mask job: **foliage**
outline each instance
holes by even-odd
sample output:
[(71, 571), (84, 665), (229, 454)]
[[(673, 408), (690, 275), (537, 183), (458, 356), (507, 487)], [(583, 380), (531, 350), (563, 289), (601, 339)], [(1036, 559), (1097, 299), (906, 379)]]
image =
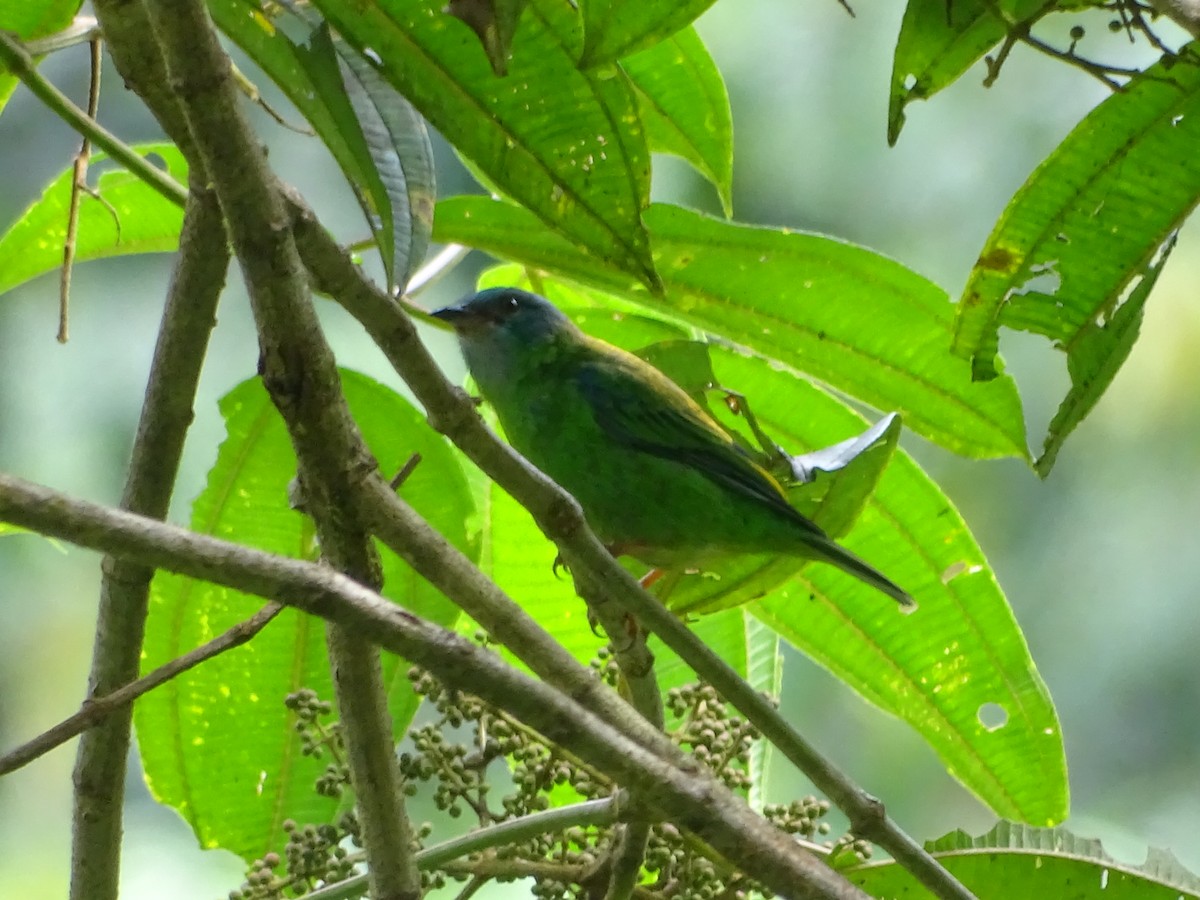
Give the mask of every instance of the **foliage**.
[[(888, 132), (897, 141), (908, 103), (932, 97), (985, 55), (991, 81), (1014, 46), (1024, 42), (1115, 87), (1015, 193), (978, 259), (959, 300), (896, 260), (830, 237), (734, 221), (732, 118), (723, 79), (691, 22), (710, 4), (455, 0), (446, 11), (439, 0), (317, 0), (311, 5), (209, 0), (211, 20), (293, 103), (354, 188), (390, 291), (425, 285), (420, 268), (431, 242), (464, 244), (500, 262), (480, 282), (524, 285), (551, 298), (592, 334), (643, 354), (688, 389), (767, 466), (851, 441), (866, 428), (861, 407), (897, 414), (811, 482), (789, 477), (789, 500), (911, 592), (920, 607), (906, 618), (839, 573), (792, 560), (746, 559), (667, 579), (660, 596), (756, 689), (778, 691), (781, 639), (801, 649), (874, 704), (911, 724), (956, 778), (1001, 817), (1032, 826), (1057, 825), (1068, 813), (1066, 761), (1055, 711), (1014, 617), (965, 520), (897, 440), (901, 427), (964, 457), (1030, 459), (1020, 394), (998, 355), (1000, 326), (1041, 334), (1065, 354), (1072, 383), (1033, 466), (1046, 475), (1068, 435), (1096, 404), (1136, 340), (1143, 309), (1180, 226), (1200, 198), (1200, 165), (1193, 150), (1200, 126), (1200, 50), (1166, 45), (1138, 1), (909, 0), (895, 50)], [(139, 700), (136, 715), (143, 765), (155, 797), (179, 810), (205, 846), (230, 849), (251, 864), (241, 897), (282, 896), (351, 877), (359, 831), (328, 703), (334, 683), (317, 620), (290, 610), (264, 634)], [(400, 497), (513, 597), (580, 660), (598, 652), (593, 623), (553, 571), (538, 528), (510, 494), (482, 478), (396, 391), (343, 369), (339, 388), (378, 468), (403, 475)], [(469, 808), (481, 829), (610, 796), (621, 788), (497, 711), (385, 656), (382, 671), (394, 735), (415, 747), (399, 761), (410, 788), (431, 783), (437, 807), (452, 817)], [(296, 439), (256, 378), (223, 399), (227, 435), (192, 511), (192, 530), (301, 560), (318, 557), (312, 521), (291, 505)], [(184, 217), (133, 162), (129, 171), (105, 171), (83, 195), (68, 170), (0, 237), (0, 293), (59, 266), (64, 240), (79, 261), (176, 249)], [(983, 863), (972, 840), (929, 847), (981, 897), (1046, 894), (1044, 884), (1107, 878), (1113, 862), (1069, 835), (1011, 826)], [(654, 646), (674, 740), (732, 788), (758, 800), (768, 746), (709, 686), (696, 687), (675, 654)], [(425, 879), (532, 877), (539, 897), (582, 896), (607, 874), (619, 830), (577, 827), (442, 864)], [(164, 572), (155, 579), (142, 663), (148, 672), (243, 619), (254, 607), (244, 593)], [(704, 897), (764, 890), (672, 822), (654, 820), (640, 889), (656, 896)], [(1077, 13), (1101, 7), (1161, 57), (1141, 72), (1084, 59), (1079, 25), (1061, 51), (1031, 33), (1050, 12)], [(467, 629), (458, 608), (391, 551), (381, 550), (383, 594), (423, 621)], [(726, 219), (649, 199), (654, 152), (678, 155), (714, 186)], [(875, 897), (919, 889), (903, 866), (859, 864), (866, 846), (853, 834), (825, 852)], [(481, 183), (481, 195), (438, 196), (426, 121), (449, 142)], [(66, 25), (62, 3), (0, 4), (0, 27), (29, 42)], [(1193, 877), (1152, 867), (1118, 874), (1124, 897), (1195, 894)], [(165, 142), (137, 146), (134, 158), (187, 185), (190, 148)], [(825, 800), (763, 810), (784, 832), (812, 837)], [(496, 807), (483, 775), (495, 761), (514, 786)], [(1050, 834), (1033, 874), (1022, 842)], [(0, 93), (22, 68), (8, 47)], [(422, 697), (434, 708), (434, 724), (413, 725)], [(473, 731), (466, 745), (447, 737), (464, 726)], [(627, 688), (610, 660), (603, 674)]]

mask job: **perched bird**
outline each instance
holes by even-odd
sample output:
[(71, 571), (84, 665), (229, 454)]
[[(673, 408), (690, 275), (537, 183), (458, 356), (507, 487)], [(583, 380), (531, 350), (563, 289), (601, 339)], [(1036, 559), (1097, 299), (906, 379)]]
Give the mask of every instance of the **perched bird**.
[(658, 568), (702, 567), (708, 561), (733, 554), (788, 554), (833, 564), (907, 606), (914, 603), (907, 593), (865, 562), (844, 549), (789, 504), (779, 484), (679, 386), (646, 361), (584, 333), (545, 298), (514, 288), (491, 288), (432, 314), (454, 326), (468, 367), (485, 399), (492, 405), (511, 445), (575, 497), (596, 535), (617, 555), (628, 555)]

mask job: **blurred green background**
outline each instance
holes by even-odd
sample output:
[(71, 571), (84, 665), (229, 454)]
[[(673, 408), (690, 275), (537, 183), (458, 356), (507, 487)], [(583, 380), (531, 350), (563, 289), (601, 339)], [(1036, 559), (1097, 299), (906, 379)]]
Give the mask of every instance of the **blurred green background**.
[[(1170, 847), (1187, 865), (1200, 870), (1200, 656), (1200, 557), (1193, 528), (1200, 501), (1200, 227), (1187, 227), (1147, 309), (1142, 338), (1104, 401), (1069, 442), (1049, 480), (1041, 482), (1019, 461), (963, 461), (908, 434), (903, 441), (958, 504), (996, 569), (1057, 705), (1065, 733), (1073, 799), (1070, 828), (1104, 840), (1110, 854), (1140, 863), (1147, 844)], [(904, 8), (900, 1), (856, 4), (856, 19), (832, 1), (799, 4), (778, 0), (722, 0), (698, 24), (729, 84), (735, 123), (735, 216), (740, 220), (821, 231), (886, 252), (957, 295), (982, 244), (1014, 190), (1107, 90), (1083, 73), (1018, 47), (994, 88), (982, 89), (982, 65), (931, 102), (915, 104), (895, 149), (884, 141), (891, 54)], [(48, 276), (0, 299), (0, 468), (98, 502), (118, 501), (171, 262), (163, 256), (87, 264), (75, 271), (70, 344), (55, 343), (57, 280)], [(0, 751), (27, 739), (77, 709), (85, 688), (99, 576), (96, 555), (29, 537), (0, 539)], [(923, 840), (955, 828), (985, 831), (993, 817), (944, 773), (930, 750), (903, 725), (875, 711), (806, 660), (791, 656), (784, 705), (802, 731), (872, 793), (881, 797), (902, 826)], [(0, 781), (0, 897), (53, 897), (66, 895), (73, 744)], [(240, 882), (240, 864), (229, 855), (201, 852), (181, 819), (150, 800), (135, 764), (130, 773), (123, 897), (217, 898)], [(223, 299), (172, 517), (184, 523), (222, 433), (215, 400), (255, 370), (257, 347), (236, 276)], [(0, 122), (0, 222), (9, 223), (70, 160), (78, 139), (20, 88)], [(319, 143), (286, 130), (253, 111), (277, 171), (300, 188), (342, 239), (365, 234), (358, 208)], [(1067, 384), (1063, 358), (1038, 340), (1007, 334), (1001, 347), (1022, 389), (1035, 448)], [(341, 363), (398, 383), (354, 323), (327, 302), (321, 308)], [(100, 118), (127, 141), (155, 139), (160, 131), (107, 69)], [(714, 192), (679, 163), (658, 158), (655, 196), (717, 210)], [(1090, 21), (1082, 51), (1112, 61), (1145, 63), (1149, 54), (1107, 34), (1104, 14)], [(85, 49), (48, 59), (42, 70), (77, 99), (86, 93)], [(479, 255), (422, 299), (431, 307), (464, 293), (485, 259)], [(450, 154), (440, 147), (442, 193), (474, 190)], [(773, 799), (809, 792), (803, 780), (782, 766), (771, 774)], [(461, 365), (447, 337), (429, 338), (453, 372)], [(1046, 24), (1046, 35), (1064, 47), (1070, 22)]]

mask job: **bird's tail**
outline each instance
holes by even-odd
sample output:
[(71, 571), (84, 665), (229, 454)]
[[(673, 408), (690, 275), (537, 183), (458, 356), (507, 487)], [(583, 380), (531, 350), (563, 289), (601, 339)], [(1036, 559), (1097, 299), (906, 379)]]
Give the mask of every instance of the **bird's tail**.
[(814, 559), (829, 563), (893, 598), (904, 607), (914, 607), (915, 602), (910, 595), (881, 573), (859, 557), (837, 544), (826, 536), (821, 540), (806, 541), (807, 547)]

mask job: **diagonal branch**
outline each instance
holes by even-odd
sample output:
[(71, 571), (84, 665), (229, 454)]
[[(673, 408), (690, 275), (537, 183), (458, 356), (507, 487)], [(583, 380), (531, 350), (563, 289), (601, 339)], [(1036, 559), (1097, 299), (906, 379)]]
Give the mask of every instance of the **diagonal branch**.
[[(333, 622), (422, 667), (450, 687), (471, 694), (503, 710), (642, 797), (648, 806), (675, 822), (782, 897), (833, 900), (865, 900), (867, 896), (753, 811), (714, 777), (679, 751), (670, 759), (656, 755), (561, 692), (530, 677), (464, 637), (419, 618), (329, 567), (264, 553), (129, 513), (78, 500), (0, 473), (0, 520), (131, 560), (272, 599)], [(663, 737), (641, 718), (638, 728)]]
[[(69, 125), (171, 202), (184, 206), (187, 192), (170, 176), (146, 160), (127, 144), (105, 129), (39, 73), (25, 46), (0, 29), (0, 62), (11, 73), (17, 76), (34, 95)], [(99, 0), (96, 6), (103, 6), (106, 0)]]
[(205, 661), (247, 642), (256, 635), (283, 609), (278, 603), (270, 603), (249, 619), (242, 621), (215, 638), (109, 694), (88, 699), (78, 712), (0, 758), (0, 777), (8, 774), (22, 767), (94, 726), (110, 714), (129, 705), (139, 697)]

